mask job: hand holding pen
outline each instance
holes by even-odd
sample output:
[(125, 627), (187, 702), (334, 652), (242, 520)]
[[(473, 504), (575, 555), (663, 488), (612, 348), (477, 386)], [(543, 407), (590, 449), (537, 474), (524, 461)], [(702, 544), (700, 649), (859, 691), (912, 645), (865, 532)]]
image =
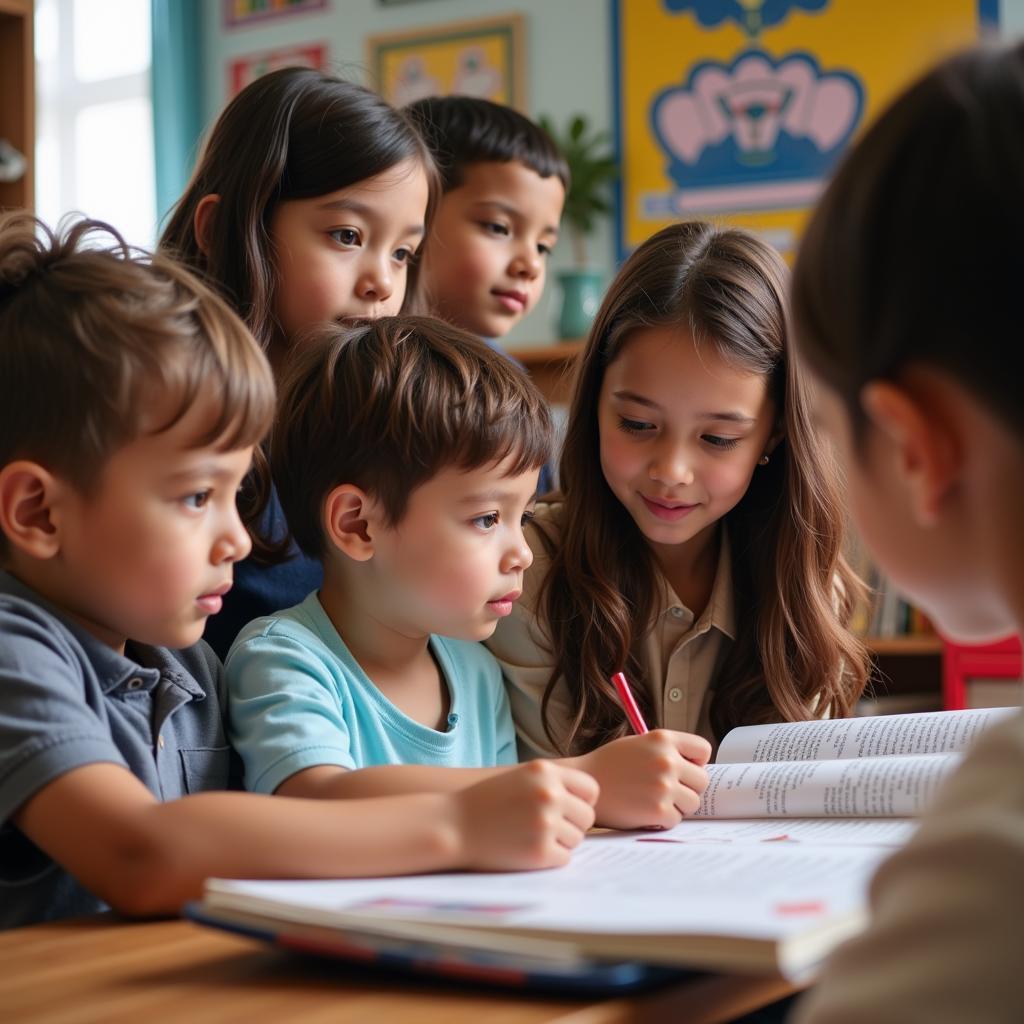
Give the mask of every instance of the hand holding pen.
[(635, 734), (614, 740), (580, 757), (571, 759), (572, 764), (590, 773), (601, 786), (596, 809), (597, 825), (624, 829), (660, 827), (672, 827), (699, 807), (700, 797), (707, 785), (707, 774), (704, 767), (711, 755), (710, 744), (700, 736), (663, 729), (648, 730), (624, 675), (618, 672), (612, 680)]

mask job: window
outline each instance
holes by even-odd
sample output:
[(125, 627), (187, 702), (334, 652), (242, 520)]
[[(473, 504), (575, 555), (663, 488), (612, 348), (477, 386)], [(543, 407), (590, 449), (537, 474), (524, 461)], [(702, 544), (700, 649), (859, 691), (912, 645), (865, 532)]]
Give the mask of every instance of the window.
[(151, 59), (150, 0), (37, 0), (35, 25), (37, 76), (36, 210), (40, 217), (52, 227), (70, 211), (110, 222), (133, 244), (152, 249), (156, 240), (156, 206), (150, 70)]

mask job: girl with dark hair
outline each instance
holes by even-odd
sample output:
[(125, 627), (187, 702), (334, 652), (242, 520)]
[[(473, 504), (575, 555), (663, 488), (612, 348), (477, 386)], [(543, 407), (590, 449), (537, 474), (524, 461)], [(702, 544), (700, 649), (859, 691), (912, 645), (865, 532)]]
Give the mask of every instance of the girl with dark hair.
[[(580, 359), (560, 468), (562, 501), (538, 507), (531, 540), (536, 555), (523, 598), (489, 643), (505, 670), (524, 755), (584, 754), (630, 730), (610, 675), (621, 669), (631, 681), (643, 715), (652, 724), (718, 741), (734, 725), (849, 715), (867, 679), (867, 653), (847, 626), (860, 585), (840, 555), (844, 516), (829, 450), (810, 423), (807, 382), (788, 351), (785, 264), (772, 248), (749, 233), (692, 221), (666, 228), (638, 248), (612, 283)], [(631, 771), (627, 747), (618, 767), (608, 757), (594, 773)]]
[[(437, 176), (431, 154), (406, 116), (369, 90), (317, 71), (289, 67), (269, 74), (250, 84), (230, 102), (212, 128), (188, 188), (171, 213), (159, 247), (200, 273), (234, 308), (257, 339), (279, 377), (294, 338), (320, 322), (371, 319), (397, 313), (412, 303), (415, 256), (424, 236), (437, 188)], [(258, 459), (256, 471), (241, 495), (243, 516), (254, 537), (254, 556), (239, 567), (234, 588), (221, 613), (211, 618), (205, 637), (223, 659), (238, 630), (253, 618), (297, 603), (321, 583), (320, 563), (301, 554), (292, 543), (274, 491)]]
[[(832, 436), (847, 471), (851, 515), (873, 556), (898, 588), (927, 612), (946, 637), (972, 645), (1024, 632), (1024, 427), (1020, 295), (1024, 271), (1024, 201), (1024, 42), (1008, 45), (979, 47), (950, 58), (911, 85), (872, 125), (844, 161), (809, 223), (794, 271), (793, 308), (799, 355), (815, 378), (816, 417)], [(1024, 913), (1024, 715), (1017, 713), (987, 730), (944, 786), (909, 843), (881, 867), (871, 883), (871, 921), (863, 933), (838, 949), (801, 1007), (800, 1024), (841, 1024), (852, 1021), (1007, 1022), (1024, 1020), (1024, 979), (1020, 955)], [(1019, 703), (1020, 694), (1007, 685), (1007, 702)]]

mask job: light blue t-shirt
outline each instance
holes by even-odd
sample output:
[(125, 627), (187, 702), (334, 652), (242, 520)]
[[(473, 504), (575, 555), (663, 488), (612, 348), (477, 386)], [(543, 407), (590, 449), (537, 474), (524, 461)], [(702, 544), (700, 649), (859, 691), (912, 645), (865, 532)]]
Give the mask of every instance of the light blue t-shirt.
[(256, 619), (240, 632), (227, 657), (229, 738), (244, 761), (246, 789), (269, 794), (296, 772), (319, 765), (335, 765), (350, 769), (389, 764), (422, 764), (455, 767), (487, 767), (516, 763), (515, 733), (500, 666), (482, 644), (434, 636), (428, 641), (451, 697), (446, 731), (438, 731), (409, 718), (377, 688), (354, 659), (314, 592), (298, 605), (271, 616)]

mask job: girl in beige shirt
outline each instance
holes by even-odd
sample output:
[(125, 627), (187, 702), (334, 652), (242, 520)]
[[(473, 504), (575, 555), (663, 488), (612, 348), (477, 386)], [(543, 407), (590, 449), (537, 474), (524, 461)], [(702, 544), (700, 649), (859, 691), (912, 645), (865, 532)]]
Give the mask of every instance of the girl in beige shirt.
[(788, 352), (784, 263), (774, 249), (747, 232), (691, 221), (661, 230), (636, 250), (612, 283), (580, 360), (560, 468), (563, 500), (539, 507), (529, 536), (536, 560), (526, 575), (524, 596), (488, 644), (506, 672), (523, 755), (582, 754), (630, 732), (610, 675), (624, 669), (648, 723), (717, 740), (734, 725), (850, 714), (867, 678), (864, 648), (846, 626), (859, 585), (840, 555), (843, 516), (829, 448), (810, 425), (806, 378)]

